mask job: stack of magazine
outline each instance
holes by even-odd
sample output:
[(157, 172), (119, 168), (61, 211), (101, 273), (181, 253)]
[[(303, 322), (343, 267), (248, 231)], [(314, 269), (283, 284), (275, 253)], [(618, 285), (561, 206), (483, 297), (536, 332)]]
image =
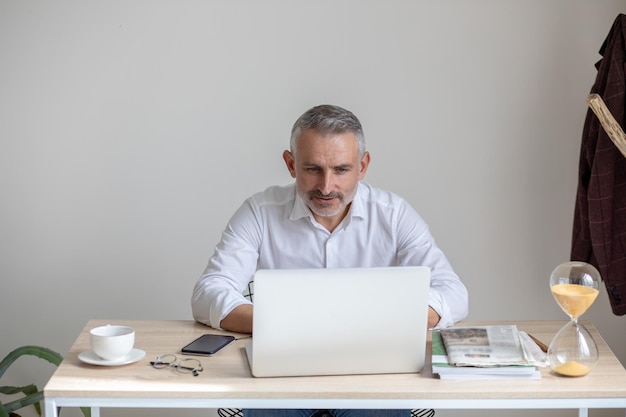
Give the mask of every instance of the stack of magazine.
[(456, 327), (432, 331), (432, 372), (443, 379), (541, 379), (541, 373), (538, 367), (546, 366), (546, 355), (530, 337), (527, 333), (518, 330), (515, 325), (492, 325), (488, 326)]

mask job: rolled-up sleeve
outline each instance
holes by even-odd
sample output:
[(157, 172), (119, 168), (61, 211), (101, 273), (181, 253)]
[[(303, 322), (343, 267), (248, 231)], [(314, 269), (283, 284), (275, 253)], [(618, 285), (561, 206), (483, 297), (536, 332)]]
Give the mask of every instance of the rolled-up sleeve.
[(197, 321), (220, 330), (220, 322), (236, 307), (243, 304), (251, 304), (250, 300), (244, 297), (243, 293), (255, 272), (257, 263), (260, 234), (258, 225), (255, 219), (252, 203), (248, 199), (233, 216), (223, 233), (222, 238), (208, 264), (204, 272), (197, 281), (193, 290), (191, 302), (193, 318)]
[(465, 286), (453, 269), (442, 250), (438, 247), (426, 223), (413, 208), (408, 205), (399, 211), (398, 226), (398, 256), (400, 265), (428, 266), (431, 271), (431, 282), (429, 294), (429, 305), (440, 315), (441, 319), (435, 328), (444, 328), (466, 318), (468, 313), (468, 293)]

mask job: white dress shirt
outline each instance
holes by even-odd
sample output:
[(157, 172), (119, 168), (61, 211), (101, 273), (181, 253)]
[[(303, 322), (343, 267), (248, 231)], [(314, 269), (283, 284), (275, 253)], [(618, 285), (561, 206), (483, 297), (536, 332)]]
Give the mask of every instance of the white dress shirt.
[(195, 285), (192, 298), (192, 310), (195, 320), (218, 329), (223, 318), (239, 305), (251, 303), (242, 295), (257, 269), (411, 266), (428, 266), (431, 270), (431, 284), (428, 304), (442, 317), (436, 328), (446, 327), (466, 317), (468, 309), (468, 295), (465, 287), (453, 270), (442, 251), (437, 247), (426, 223), (405, 200), (394, 194), (360, 182), (348, 214), (332, 233), (317, 222), (308, 208), (296, 192), (295, 183), (287, 186), (274, 186), (247, 199), (232, 217), (206, 269)]

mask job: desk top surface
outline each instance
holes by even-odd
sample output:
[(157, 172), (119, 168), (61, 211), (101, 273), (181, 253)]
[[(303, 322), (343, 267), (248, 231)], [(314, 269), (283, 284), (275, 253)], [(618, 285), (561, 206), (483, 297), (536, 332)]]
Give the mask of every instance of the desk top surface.
[[(296, 399), (365, 399), (369, 398), (390, 399), (484, 399), (616, 398), (626, 398), (626, 371), (594, 327), (585, 323), (596, 341), (600, 354), (599, 363), (593, 371), (584, 377), (574, 378), (557, 376), (547, 368), (542, 368), (542, 380), (499, 381), (477, 380), (441, 380), (431, 372), (429, 340), (426, 363), (423, 372), (408, 374), (262, 378), (254, 378), (250, 373), (244, 347), (250, 339), (238, 340), (213, 357), (198, 357), (205, 370), (195, 377), (168, 369), (156, 370), (148, 363), (161, 354), (173, 353), (180, 357), (180, 348), (203, 333), (222, 333), (192, 321), (92, 320), (87, 323), (61, 364), (45, 386), (44, 391), (46, 397), (188, 398), (255, 399), (263, 398)], [(109, 323), (130, 325), (136, 330), (136, 348), (146, 351), (146, 358), (129, 365), (110, 367), (85, 364), (77, 358), (81, 352), (90, 350), (88, 329)], [(457, 325), (515, 324), (547, 344), (565, 322), (559, 321), (524, 321), (520, 322), (462, 322)]]

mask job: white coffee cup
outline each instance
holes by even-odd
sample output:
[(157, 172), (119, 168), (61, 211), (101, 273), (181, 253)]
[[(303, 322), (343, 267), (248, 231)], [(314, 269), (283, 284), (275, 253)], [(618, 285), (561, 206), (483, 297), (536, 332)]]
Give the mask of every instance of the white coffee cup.
[(133, 349), (135, 338), (135, 333), (133, 328), (127, 326), (117, 325), (106, 325), (90, 329), (90, 341), (93, 352), (101, 358), (108, 361), (113, 361), (122, 359), (128, 355)]

